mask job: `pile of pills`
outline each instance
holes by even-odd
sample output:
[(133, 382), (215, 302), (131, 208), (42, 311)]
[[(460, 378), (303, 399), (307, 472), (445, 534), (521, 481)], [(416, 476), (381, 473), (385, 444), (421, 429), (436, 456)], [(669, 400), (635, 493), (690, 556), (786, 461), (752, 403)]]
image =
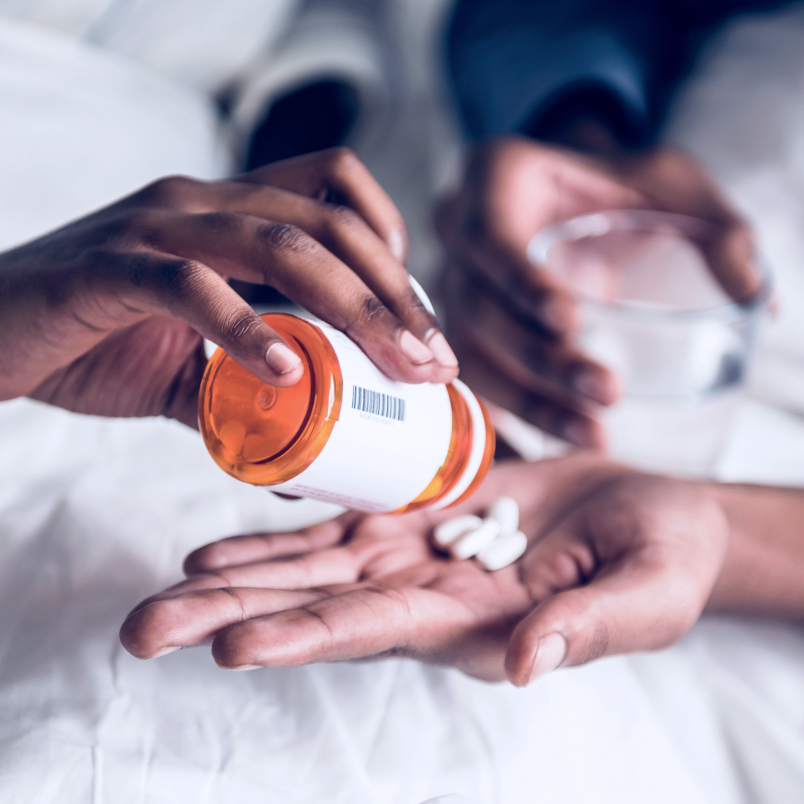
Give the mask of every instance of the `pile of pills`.
[(438, 546), (448, 551), (457, 559), (466, 559), (474, 557), (489, 571), (498, 570), (516, 561), (527, 549), (527, 537), (519, 529), (519, 509), (515, 500), (509, 497), (502, 497), (497, 499), (489, 509), (485, 520), (475, 515), (462, 515), (442, 522), (434, 529), (433, 538)]

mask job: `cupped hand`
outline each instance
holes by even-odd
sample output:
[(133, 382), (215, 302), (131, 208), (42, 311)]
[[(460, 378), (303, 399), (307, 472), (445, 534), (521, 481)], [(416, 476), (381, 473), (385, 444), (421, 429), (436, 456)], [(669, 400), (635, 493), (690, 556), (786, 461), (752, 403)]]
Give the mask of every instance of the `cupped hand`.
[(572, 342), (580, 324), (580, 312), (567, 288), (528, 261), (527, 248), (533, 236), (545, 226), (580, 215), (608, 209), (645, 208), (699, 217), (714, 224), (711, 240), (704, 245), (712, 272), (733, 299), (746, 300), (761, 289), (762, 277), (754, 261), (751, 233), (698, 162), (681, 151), (661, 148), (634, 155), (589, 156), (520, 137), (506, 137), (482, 143), (472, 152), (460, 190), (437, 209), (436, 224), (448, 256), (441, 286), (450, 339), (461, 361), (463, 379), (478, 392), (536, 425), (579, 446), (602, 446), (605, 436), (595, 416), (596, 406), (611, 404), (619, 394), (617, 379), (605, 368), (591, 360)]
[(211, 339), (266, 383), (279, 386), (295, 384), (304, 372), (299, 357), (226, 282), (226, 278), (271, 285), (303, 307), (349, 335), (389, 377), (407, 382), (448, 381), (458, 374), (457, 363), (436, 322), (412, 290), (403, 264), (407, 244), (405, 226), (395, 206), (353, 153), (345, 149), (333, 149), (279, 162), (226, 181), (206, 182), (183, 177), (165, 178), (102, 210), (0, 256), (0, 400), (26, 395), (79, 412), (118, 416), (169, 415), (195, 427), (197, 393), (205, 362), (201, 336)]
[[(395, 655), (455, 666), (472, 675), (489, 680), (509, 679), (520, 686), (559, 665), (578, 665), (601, 656), (667, 646), (682, 636), (700, 616), (724, 561), (726, 520), (705, 486), (641, 474), (584, 452), (565, 458), (537, 463), (510, 462), (496, 467), (470, 503), (447, 513), (419, 512), (398, 517), (349, 515), (296, 533), (234, 537), (204, 547), (187, 558), (188, 580), (138, 605), (121, 628), (122, 644), (138, 658), (151, 658), (182, 647), (211, 641), (214, 658), (222, 667), (245, 669)], [(529, 536), (529, 551), (515, 564), (495, 572), (485, 571), (475, 560), (455, 561), (432, 547), (431, 532), (437, 522), (461, 512), (481, 512), (502, 494), (513, 496), (520, 504), (522, 530)]]

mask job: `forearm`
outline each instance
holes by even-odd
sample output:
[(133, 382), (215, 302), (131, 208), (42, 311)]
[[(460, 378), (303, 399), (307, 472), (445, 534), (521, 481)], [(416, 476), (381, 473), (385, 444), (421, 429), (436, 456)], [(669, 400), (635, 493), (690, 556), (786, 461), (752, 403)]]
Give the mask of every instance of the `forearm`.
[(665, 62), (674, 55), (672, 30), (677, 26), (662, 9), (646, 3), (590, 0), (570, 0), (562, 4), (524, 0), (501, 0), (492, 4), (481, 0), (462, 0), (457, 4), (448, 33), (447, 50), (450, 76), (466, 132), (474, 138), (517, 132), (550, 139), (551, 117), (563, 118), (565, 105), (581, 101), (594, 118), (616, 127), (618, 136), (635, 143), (650, 140), (655, 125), (653, 108), (659, 76), (666, 72)]
[(707, 611), (765, 615), (804, 620), (804, 490), (736, 484), (721, 484), (711, 487), (729, 522), (728, 547), (723, 567), (707, 606)]

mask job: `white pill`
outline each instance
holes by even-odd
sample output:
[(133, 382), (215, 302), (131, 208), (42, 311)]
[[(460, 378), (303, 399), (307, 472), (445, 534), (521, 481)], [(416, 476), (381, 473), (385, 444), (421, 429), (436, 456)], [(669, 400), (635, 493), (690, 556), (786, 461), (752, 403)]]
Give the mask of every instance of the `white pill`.
[(511, 497), (504, 496), (497, 499), (489, 509), (488, 516), (498, 521), (500, 525), (500, 535), (506, 535), (513, 534), (517, 532), (519, 528), (519, 508), (517, 502)]
[(493, 519), (487, 519), (482, 522), (480, 527), (466, 534), (456, 541), (451, 544), (450, 549), (454, 557), (460, 559), (466, 559), (476, 555), (483, 550), (495, 540), (499, 533), (499, 523)]
[(523, 555), (527, 548), (527, 537), (520, 530), (512, 534), (502, 535), (493, 541), (476, 556), (487, 570), (494, 571), (507, 566), (515, 561)]
[(437, 544), (443, 547), (447, 546), (462, 536), (481, 527), (484, 521), (479, 517), (474, 515), (462, 515), (445, 521), (439, 524), (434, 530), (434, 539)]

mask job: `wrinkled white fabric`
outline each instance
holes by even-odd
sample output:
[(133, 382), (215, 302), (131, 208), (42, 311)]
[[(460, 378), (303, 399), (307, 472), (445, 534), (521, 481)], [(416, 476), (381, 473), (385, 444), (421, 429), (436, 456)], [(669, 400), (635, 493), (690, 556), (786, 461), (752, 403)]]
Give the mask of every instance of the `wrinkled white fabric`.
[(184, 173), (202, 178), (216, 178), (228, 172), (230, 166), (210, 100), (152, 72), (62, 34), (0, 18), (0, 232), (0, 249), (16, 245), (106, 204), (165, 174)]
[(274, 500), (265, 491), (233, 482), (206, 459), (198, 434), (169, 421), (109, 421), (73, 416), (24, 399), (0, 405), (0, 532), (0, 597), (0, 801), (197, 804), (201, 802), (382, 802), (410, 804), (456, 791), (482, 802), (608, 802), (615, 790), (621, 802), (703, 802), (625, 658), (560, 673), (527, 690), (472, 681), (457, 672), (398, 661), (235, 673), (216, 669), (206, 648), (187, 650), (145, 663), (122, 650), (115, 634), (127, 610), (142, 597), (180, 578), (181, 557), (196, 546), (229, 533), (299, 525), (326, 512), (326, 507)]
[(121, 55), (200, 90), (215, 91), (225, 86), (253, 59), (274, 47), (291, 22), (300, 4), (298, 0), (125, 0), (0, 0), (0, 15), (63, 33)]
[[(661, 653), (601, 661), (585, 668), (559, 671), (526, 690), (477, 682), (452, 671), (399, 661), (234, 673), (216, 669), (206, 648), (183, 651), (149, 662), (138, 662), (122, 650), (115, 634), (127, 610), (142, 597), (180, 578), (182, 556), (200, 544), (231, 533), (295, 527), (328, 516), (335, 510), (322, 504), (285, 502), (225, 477), (206, 456), (198, 435), (170, 421), (113, 421), (73, 415), (26, 400), (0, 403), (0, 800), (14, 804), (184, 804), (241, 802), (413, 804), (454, 793), (484, 804), (678, 802), (794, 804), (804, 787), (804, 636), (791, 625), (707, 618), (680, 645)], [(165, 172), (219, 176), (228, 165), (208, 100), (128, 61), (18, 22), (0, 22), (0, 243), (10, 246), (114, 198)], [(797, 416), (754, 402), (745, 408), (721, 470), (726, 478), (804, 484), (804, 428)], [(423, 210), (442, 171), (432, 156), (450, 152), (449, 122), (434, 116), (435, 102), (425, 93), (411, 103), (424, 112), (394, 132), (395, 148), (441, 137), (407, 159), (397, 150), (375, 169), (412, 209), (415, 239), (426, 235)], [(776, 268), (795, 277), (804, 240), (786, 203), (793, 198), (785, 154), (776, 150), (754, 169), (760, 179), (743, 191)], [(678, 112), (678, 126), (704, 154), (709, 130), (691, 112)], [(779, 58), (803, 50), (785, 25), (779, 31)], [(800, 315), (787, 332), (787, 342), (804, 343)], [(783, 202), (777, 218), (762, 200), (775, 192)], [(751, 186), (767, 188), (765, 196), (753, 196)]]

